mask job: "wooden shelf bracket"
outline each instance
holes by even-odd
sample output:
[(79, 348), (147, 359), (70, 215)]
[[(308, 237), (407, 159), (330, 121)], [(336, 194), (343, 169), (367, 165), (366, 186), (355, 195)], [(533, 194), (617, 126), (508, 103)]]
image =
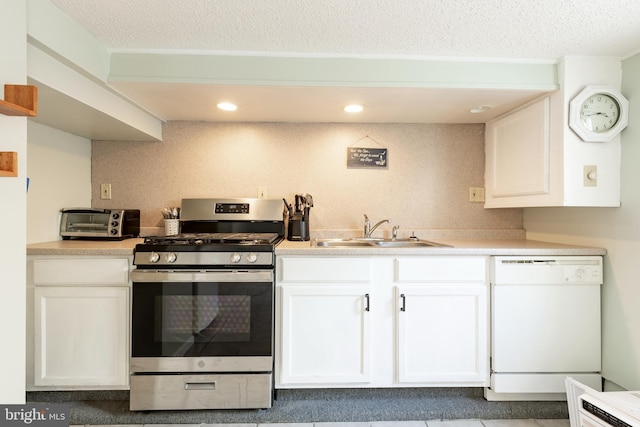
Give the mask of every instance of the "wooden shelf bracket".
[(37, 86), (31, 85), (12, 85), (6, 84), (4, 87), (4, 100), (0, 100), (0, 113), (9, 116), (24, 116), (33, 117), (37, 116), (38, 96)]
[(0, 152), (0, 177), (18, 177), (18, 153), (14, 152)]

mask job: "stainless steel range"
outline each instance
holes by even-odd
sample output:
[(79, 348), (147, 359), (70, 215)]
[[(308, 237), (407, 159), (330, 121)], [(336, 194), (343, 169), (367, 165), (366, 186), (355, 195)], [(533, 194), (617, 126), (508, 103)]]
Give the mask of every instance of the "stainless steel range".
[(181, 209), (181, 235), (145, 238), (145, 242), (136, 246), (134, 256), (132, 318), (132, 340), (130, 410), (140, 410), (270, 408), (273, 401), (274, 248), (284, 235), (282, 200), (236, 199), (183, 199)]

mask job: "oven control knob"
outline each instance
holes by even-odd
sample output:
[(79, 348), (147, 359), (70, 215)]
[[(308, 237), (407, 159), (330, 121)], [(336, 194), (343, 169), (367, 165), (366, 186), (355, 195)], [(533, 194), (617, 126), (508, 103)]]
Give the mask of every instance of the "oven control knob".
[(230, 261), (233, 263), (239, 263), (241, 259), (241, 254), (236, 252), (233, 252), (230, 257)]
[(257, 261), (258, 257), (256, 253), (255, 253), (252, 252), (247, 254), (246, 258), (249, 263), (254, 263)]
[(166, 255), (166, 262), (169, 263), (173, 263), (176, 261), (177, 257), (176, 253), (171, 252)]
[(152, 263), (156, 263), (158, 262), (160, 258), (160, 254), (154, 251), (155, 252), (151, 252), (149, 256), (149, 261)]

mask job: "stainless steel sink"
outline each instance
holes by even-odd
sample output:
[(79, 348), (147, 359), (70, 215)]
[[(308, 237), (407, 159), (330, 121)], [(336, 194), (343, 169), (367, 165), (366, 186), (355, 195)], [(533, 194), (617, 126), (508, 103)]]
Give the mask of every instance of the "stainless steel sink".
[(411, 239), (405, 240), (395, 239), (397, 240), (385, 240), (374, 242), (373, 243), (375, 246), (389, 248), (405, 248), (428, 247), (445, 247), (449, 246), (425, 240), (415, 240)]
[(368, 241), (364, 241), (345, 239), (314, 239), (312, 243), (314, 246), (323, 247), (371, 247)]
[(312, 246), (323, 247), (342, 247), (346, 248), (353, 247), (369, 247), (392, 248), (408, 248), (431, 247), (448, 247), (450, 246), (425, 240), (413, 239), (389, 239), (367, 238), (354, 238), (352, 239), (314, 239), (312, 242)]

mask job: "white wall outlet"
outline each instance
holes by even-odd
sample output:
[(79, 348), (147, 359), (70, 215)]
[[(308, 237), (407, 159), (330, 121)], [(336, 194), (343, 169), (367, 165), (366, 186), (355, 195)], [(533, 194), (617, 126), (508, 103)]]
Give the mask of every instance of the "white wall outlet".
[(101, 184), (100, 189), (100, 198), (104, 200), (109, 200), (112, 198), (111, 191), (111, 184)]
[(586, 187), (597, 187), (597, 165), (585, 165), (583, 169), (583, 185)]
[(484, 187), (469, 187), (469, 201), (472, 202), (484, 202), (485, 200), (485, 191)]
[(259, 186), (257, 189), (257, 197), (260, 199), (266, 199), (267, 197), (267, 187), (265, 186)]

